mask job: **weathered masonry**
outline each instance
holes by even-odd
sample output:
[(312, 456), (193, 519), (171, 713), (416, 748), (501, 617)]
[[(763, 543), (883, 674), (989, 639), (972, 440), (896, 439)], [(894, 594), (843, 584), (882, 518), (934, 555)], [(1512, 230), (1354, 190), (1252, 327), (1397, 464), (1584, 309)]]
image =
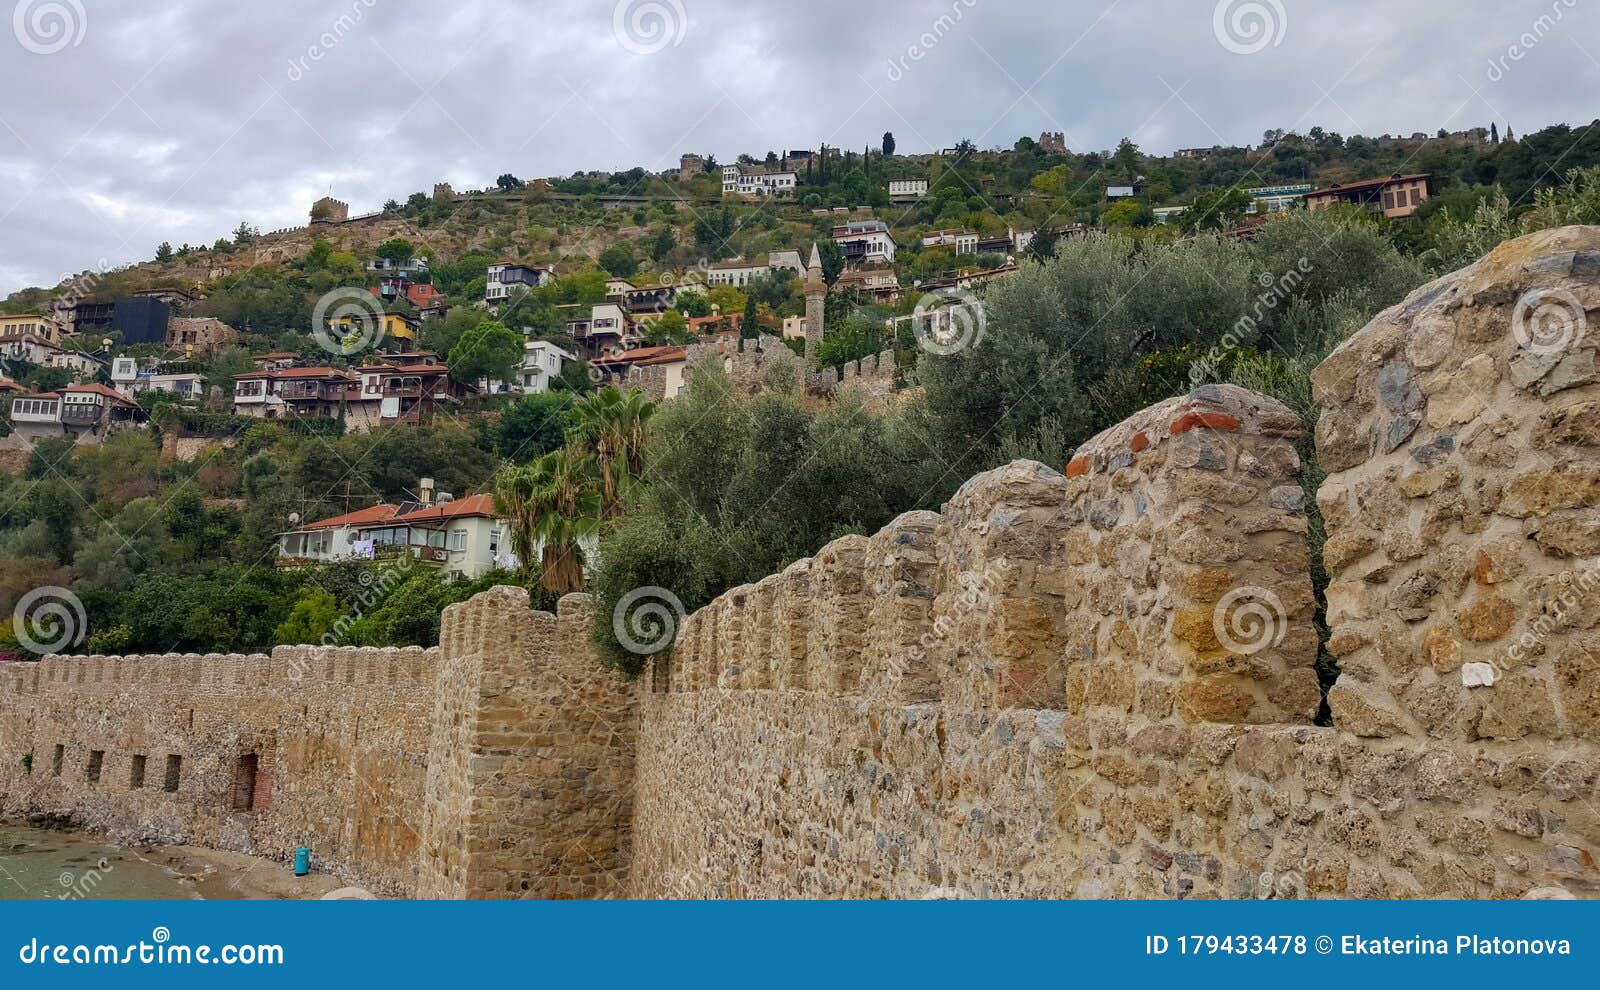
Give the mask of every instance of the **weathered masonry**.
[[(1149, 408), (1084, 445), (1063, 472), (1021, 461), (971, 479), (940, 512), (909, 512), (872, 537), (848, 537), (756, 584), (733, 589), (682, 623), (673, 657), (630, 686), (599, 669), (587, 645), (588, 600), (570, 595), (556, 617), (530, 611), (524, 593), (500, 588), (448, 610), (438, 651), (277, 650), (272, 657), (60, 658), (0, 672), (0, 807), (59, 814), (129, 835), (285, 854), (310, 844), (327, 864), (395, 893), (448, 897), (924, 897), (1515, 897), (1553, 888), (1588, 898), (1600, 889), (1600, 228), (1563, 228), (1512, 241), (1471, 267), (1421, 288), (1348, 341), (1314, 374), (1329, 634), (1318, 637), (1295, 415), (1276, 401), (1230, 386), (1209, 386)], [(1318, 645), (1340, 660), (1328, 727), (1316, 726)]]

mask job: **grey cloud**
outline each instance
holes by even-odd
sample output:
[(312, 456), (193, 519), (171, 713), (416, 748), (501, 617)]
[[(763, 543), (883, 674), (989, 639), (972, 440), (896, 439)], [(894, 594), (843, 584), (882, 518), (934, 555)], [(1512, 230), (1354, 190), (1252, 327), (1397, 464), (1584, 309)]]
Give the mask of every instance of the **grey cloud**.
[[(43, 56), (0, 34), (0, 294), (94, 265), (146, 259), (159, 241), (209, 243), (243, 219), (268, 229), (302, 222), (309, 202), (329, 190), (362, 211), (445, 179), (460, 187), (488, 184), (497, 174), (562, 175), (581, 169), (666, 168), (688, 149), (730, 156), (827, 142), (857, 149), (892, 129), (903, 151), (927, 151), (968, 137), (993, 147), (1045, 129), (1065, 131), (1074, 149), (1109, 148), (1126, 134), (1153, 153), (1180, 146), (1255, 142), (1265, 128), (1317, 125), (1347, 133), (1405, 133), (1509, 121), (1521, 132), (1589, 119), (1600, 70), (1600, 13), (1570, 0), (1422, 2), (1418, 0), (1282, 0), (1282, 38), (1253, 55), (1231, 53), (1213, 34), (1214, 3), (1144, 0), (1044, 3), (1033, 0), (815, 0), (802, 4), (720, 0), (624, 0), (676, 15), (662, 50), (640, 55), (618, 43), (612, 2), (286, 0), (265, 4), (202, 0), (154, 5), (81, 0), (85, 13), (81, 43)], [(1535, 45), (1508, 61), (1508, 47), (1535, 31)], [(1496, 58), (1509, 68), (1491, 82)]]

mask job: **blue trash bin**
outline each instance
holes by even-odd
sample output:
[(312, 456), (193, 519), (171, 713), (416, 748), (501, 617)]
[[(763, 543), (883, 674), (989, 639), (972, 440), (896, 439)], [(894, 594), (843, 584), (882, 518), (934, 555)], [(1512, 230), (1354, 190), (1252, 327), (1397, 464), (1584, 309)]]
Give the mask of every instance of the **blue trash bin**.
[(296, 848), (294, 860), (294, 874), (297, 876), (305, 876), (309, 874), (310, 860), (310, 850), (304, 847)]

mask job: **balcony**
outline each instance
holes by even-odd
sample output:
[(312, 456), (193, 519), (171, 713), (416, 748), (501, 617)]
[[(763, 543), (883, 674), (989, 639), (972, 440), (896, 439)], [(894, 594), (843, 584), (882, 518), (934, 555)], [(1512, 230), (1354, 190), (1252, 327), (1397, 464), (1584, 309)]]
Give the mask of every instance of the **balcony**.
[(85, 423), (91, 423), (99, 421), (103, 411), (101, 407), (97, 405), (72, 404), (63, 406), (60, 414), (62, 422)]
[(324, 386), (320, 383), (285, 383), (278, 388), (277, 397), (284, 401), (320, 401), (326, 398)]

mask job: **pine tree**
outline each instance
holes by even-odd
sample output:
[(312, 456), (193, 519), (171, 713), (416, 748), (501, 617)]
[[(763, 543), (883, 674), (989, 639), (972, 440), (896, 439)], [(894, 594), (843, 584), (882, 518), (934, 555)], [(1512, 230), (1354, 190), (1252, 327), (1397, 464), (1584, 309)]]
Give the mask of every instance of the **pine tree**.
[(755, 296), (752, 294), (747, 296), (746, 303), (741, 323), (741, 337), (745, 339), (755, 339), (759, 334), (759, 324), (757, 316), (757, 305)]

